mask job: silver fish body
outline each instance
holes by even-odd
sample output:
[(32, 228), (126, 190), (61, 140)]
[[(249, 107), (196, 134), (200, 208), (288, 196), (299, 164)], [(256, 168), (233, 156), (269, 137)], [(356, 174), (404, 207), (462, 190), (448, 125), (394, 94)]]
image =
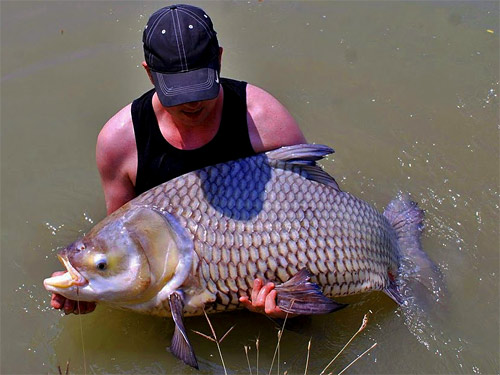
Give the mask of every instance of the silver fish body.
[[(215, 296), (215, 301), (205, 306), (207, 311), (239, 308), (239, 296), (248, 294), (256, 277), (282, 284), (306, 267), (312, 275), (312, 281), (320, 286), (323, 294), (329, 297), (344, 296), (372, 290), (383, 290), (397, 273), (399, 264), (399, 254), (396, 232), (387, 219), (369, 204), (339, 189), (326, 175), (314, 176), (318, 168), (273, 158), (270, 153), (209, 167), (183, 176), (154, 188), (132, 201), (130, 205), (151, 206), (171, 213), (188, 232), (194, 244), (195, 255), (191, 275), (199, 281), (201, 288)], [(154, 313), (165, 314), (162, 304)]]
[(276, 282), (277, 304), (282, 310), (297, 314), (312, 314), (332, 312), (345, 306), (334, 302), (331, 298), (375, 290), (382, 290), (400, 305), (408, 301), (401, 293), (413, 269), (418, 269), (417, 282), (432, 290), (425, 281), (438, 279), (436, 268), (421, 248), (420, 235), (422, 230), (423, 213), (407, 196), (400, 196), (392, 201), (382, 214), (369, 204), (341, 190), (333, 178), (317, 165), (317, 161), (334, 150), (322, 145), (295, 145), (194, 171), (151, 189), (129, 202), (99, 223), (84, 236), (58, 254), (68, 272), (44, 280), (45, 289), (72, 299), (104, 302), (116, 307), (161, 316), (171, 316), (176, 324), (170, 352), (195, 368), (198, 364), (184, 327), (183, 316), (240, 308), (239, 297), (249, 295), (255, 278)]

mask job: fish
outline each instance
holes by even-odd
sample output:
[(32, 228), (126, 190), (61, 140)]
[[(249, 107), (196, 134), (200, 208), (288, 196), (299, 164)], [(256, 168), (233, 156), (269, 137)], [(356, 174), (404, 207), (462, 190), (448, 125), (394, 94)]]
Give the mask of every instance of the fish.
[(277, 306), (287, 313), (306, 315), (329, 313), (344, 308), (345, 304), (336, 302), (333, 298), (372, 291), (382, 291), (399, 305), (404, 305), (413, 296), (403, 292), (412, 271), (418, 270), (417, 281), (430, 291), (434, 288), (429, 283), (439, 279), (438, 268), (422, 249), (420, 237), (423, 229), (423, 211), (405, 194), (399, 194), (381, 214), (370, 204), (340, 189), (336, 181), (317, 162), (334, 151), (329, 146), (314, 144), (301, 144), (281, 148), (244, 158), (210, 166), (188, 173), (150, 189), (127, 203), (93, 227), (90, 231), (58, 253), (58, 258), (67, 270), (64, 274), (44, 279), (44, 286), (48, 291), (60, 294), (67, 298), (106, 304), (113, 307), (152, 315), (172, 317), (175, 325), (170, 352), (189, 366), (199, 368), (198, 362), (184, 325), (184, 317), (237, 309), (242, 307), (238, 298), (250, 295), (254, 279), (259, 278), (276, 283)]

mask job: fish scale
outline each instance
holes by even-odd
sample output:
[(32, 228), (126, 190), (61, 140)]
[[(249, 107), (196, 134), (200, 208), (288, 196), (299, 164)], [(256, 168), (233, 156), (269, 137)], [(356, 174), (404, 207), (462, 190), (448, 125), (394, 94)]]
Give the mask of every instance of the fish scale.
[(175, 179), (136, 199), (137, 203), (151, 205), (172, 213), (188, 231), (193, 241), (197, 257), (193, 265), (194, 275), (207, 290), (217, 296), (215, 304), (207, 307), (207, 311), (238, 308), (238, 296), (249, 294), (255, 278), (262, 278), (282, 284), (304, 267), (312, 273), (312, 281), (320, 286), (324, 294), (330, 297), (341, 296), (372, 290), (383, 290), (389, 282), (388, 271), (397, 273), (398, 261), (396, 234), (386, 218), (366, 203), (345, 192), (338, 191), (323, 183), (310, 178), (304, 166), (270, 160), (265, 154), (211, 167)]

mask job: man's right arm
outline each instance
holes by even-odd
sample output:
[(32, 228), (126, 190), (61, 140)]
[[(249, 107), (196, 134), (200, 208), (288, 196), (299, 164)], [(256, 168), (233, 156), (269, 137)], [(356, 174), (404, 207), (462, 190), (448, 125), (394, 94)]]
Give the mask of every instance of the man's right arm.
[(130, 109), (130, 104), (115, 115), (105, 124), (100, 133), (97, 140), (96, 153), (96, 162), (100, 174), (108, 215), (136, 196), (134, 188), (137, 166), (137, 153), (134, 133)]

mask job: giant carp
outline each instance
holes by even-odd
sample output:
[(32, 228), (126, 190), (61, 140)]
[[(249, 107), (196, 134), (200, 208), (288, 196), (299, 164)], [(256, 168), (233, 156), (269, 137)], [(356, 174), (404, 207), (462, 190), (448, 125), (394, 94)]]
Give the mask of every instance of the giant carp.
[(436, 268), (420, 247), (423, 213), (407, 196), (401, 195), (390, 203), (382, 214), (369, 204), (340, 189), (334, 179), (315, 162), (334, 151), (323, 145), (304, 144), (284, 147), (250, 157), (211, 166), (186, 174), (151, 189), (132, 200), (100, 222), (85, 235), (57, 254), (67, 273), (44, 280), (45, 288), (68, 298), (109, 304), (114, 307), (155, 315), (173, 317), (175, 324), (171, 352), (190, 366), (199, 367), (186, 333), (183, 317), (240, 308), (239, 297), (250, 295), (254, 279), (260, 278), (277, 284), (277, 304), (283, 311), (296, 314), (318, 314), (331, 312), (345, 306), (336, 302), (331, 298), (376, 290), (382, 291), (399, 304), (404, 304), (410, 296), (402, 290), (409, 266), (418, 268), (421, 281), (436, 279)]

